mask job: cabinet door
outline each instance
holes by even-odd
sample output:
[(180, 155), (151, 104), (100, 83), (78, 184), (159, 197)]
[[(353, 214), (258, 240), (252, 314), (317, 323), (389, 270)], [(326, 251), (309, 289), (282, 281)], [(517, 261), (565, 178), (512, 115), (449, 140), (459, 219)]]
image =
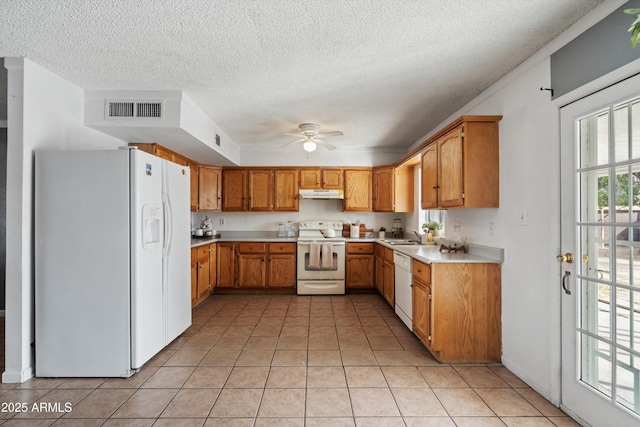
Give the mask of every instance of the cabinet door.
[(300, 169), (300, 189), (322, 189), (321, 174), (321, 169)]
[(380, 212), (394, 212), (394, 167), (385, 167), (383, 168), (378, 168), (373, 170), (373, 210)]
[(269, 287), (278, 287), (295, 288), (296, 284), (296, 255), (294, 254), (270, 253), (268, 261), (268, 283)]
[(207, 257), (198, 260), (197, 299), (199, 301), (206, 297), (210, 292), (209, 281), (210, 277), (209, 264), (209, 258)]
[(210, 290), (212, 293), (216, 286), (217, 282), (217, 243), (211, 243), (209, 246), (209, 269), (210, 277), (209, 281), (210, 285)]
[(190, 211), (197, 211), (199, 202), (199, 175), (198, 164), (192, 161), (188, 161), (187, 165), (190, 169)]
[(419, 280), (414, 279), (412, 289), (412, 327), (413, 331), (422, 341), (425, 345), (429, 346), (430, 326), (430, 286)]
[(219, 242), (217, 250), (217, 263), (216, 267), (217, 271), (217, 287), (235, 287), (235, 253), (234, 244), (231, 242)]
[(222, 191), (223, 203), (222, 207), (224, 211), (245, 211), (247, 206), (246, 202), (246, 193), (247, 189), (246, 185), (247, 175), (247, 171), (243, 169), (224, 169), (222, 173), (223, 181), (223, 189)]
[(387, 302), (392, 306), (390, 307), (395, 307), (395, 287), (394, 266), (393, 262), (385, 261), (384, 266), (384, 297)]
[(198, 270), (198, 264), (196, 248), (191, 248), (191, 300), (192, 306), (196, 304), (197, 300), (197, 294), (198, 274), (197, 276)]
[(241, 252), (238, 256), (238, 285), (241, 287), (262, 287), (266, 286), (266, 254), (242, 254)]
[(345, 186), (344, 203), (344, 211), (372, 211), (372, 174), (371, 170), (345, 170), (344, 173)]
[(275, 171), (274, 178), (275, 196), (274, 211), (299, 211), (299, 205), (298, 173), (296, 169), (279, 169)]
[(458, 127), (437, 141), (438, 147), (438, 190), (439, 206), (443, 207), (462, 206), (464, 203), (463, 190), (463, 168), (462, 127)]
[(200, 166), (198, 170), (199, 190), (199, 196), (198, 211), (220, 211), (222, 207), (221, 205), (222, 175), (220, 167)]
[(375, 286), (380, 295), (384, 297), (384, 259), (380, 257), (375, 257)]
[(433, 143), (426, 148), (422, 153), (421, 191), (421, 205), (422, 209), (428, 209), (438, 207), (438, 156), (437, 143)]
[(322, 169), (322, 189), (343, 189), (343, 173), (342, 169)]
[(349, 288), (374, 288), (374, 255), (348, 255), (346, 261), (346, 286)]
[(174, 162), (174, 154), (170, 150), (166, 149), (163, 147), (156, 144), (155, 143), (154, 148), (155, 155), (161, 158), (169, 161)]
[(264, 169), (266, 170), (249, 170), (248, 177), (248, 192), (249, 194), (248, 207), (250, 211), (269, 211), (273, 210), (273, 171)]

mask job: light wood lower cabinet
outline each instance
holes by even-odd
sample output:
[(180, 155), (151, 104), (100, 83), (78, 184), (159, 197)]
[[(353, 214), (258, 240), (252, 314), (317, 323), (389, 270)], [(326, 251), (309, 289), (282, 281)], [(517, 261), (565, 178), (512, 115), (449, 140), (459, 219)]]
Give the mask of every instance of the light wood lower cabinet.
[(438, 361), (445, 363), (479, 363), (501, 361), (501, 280), (500, 265), (491, 263), (431, 263), (428, 280), (416, 270), (427, 269), (428, 265), (413, 261), (414, 280), (413, 293), (413, 313), (414, 331)]
[(374, 243), (346, 243), (346, 286), (347, 290), (362, 289), (373, 289), (375, 285), (374, 278)]
[(268, 281), (268, 286), (272, 288), (288, 288), (295, 289), (296, 285), (296, 243), (269, 243), (268, 272), (267, 271)]
[(219, 242), (217, 249), (217, 288), (227, 288), (235, 286), (235, 246), (233, 242)]
[(382, 245), (376, 243), (374, 248), (375, 252), (375, 287), (393, 309), (395, 306), (395, 267), (393, 257), (393, 250)]
[(217, 284), (218, 288), (286, 288), (295, 289), (296, 283), (296, 243), (237, 242), (219, 242), (217, 252), (218, 270)]
[(211, 284), (211, 267), (210, 246), (215, 245), (215, 243), (191, 248), (191, 283), (192, 305), (196, 305), (210, 294), (212, 289)]
[(393, 250), (385, 247), (384, 266), (384, 291), (383, 296), (392, 308), (396, 307), (395, 306), (395, 267), (393, 257)]
[(238, 277), (238, 287), (262, 287), (266, 286), (266, 269), (267, 247), (266, 243), (237, 243)]
[(380, 295), (384, 295), (384, 246), (375, 243), (375, 287)]

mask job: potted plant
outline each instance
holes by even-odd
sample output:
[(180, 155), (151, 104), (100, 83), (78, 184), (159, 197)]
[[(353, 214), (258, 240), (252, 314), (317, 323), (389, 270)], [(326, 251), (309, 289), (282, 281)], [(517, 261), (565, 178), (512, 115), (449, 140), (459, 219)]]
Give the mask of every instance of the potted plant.
[(423, 224), (423, 230), (430, 230), (432, 235), (435, 236), (439, 235), (439, 230), (441, 230), (443, 226), (442, 223), (441, 223), (433, 221)]

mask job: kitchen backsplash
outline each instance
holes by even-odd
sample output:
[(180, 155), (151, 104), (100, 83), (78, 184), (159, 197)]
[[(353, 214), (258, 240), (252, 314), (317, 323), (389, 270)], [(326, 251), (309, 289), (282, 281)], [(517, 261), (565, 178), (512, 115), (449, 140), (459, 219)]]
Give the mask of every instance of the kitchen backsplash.
[(191, 217), (192, 229), (197, 228), (204, 217), (208, 216), (212, 221), (213, 228), (222, 234), (226, 231), (270, 231), (277, 232), (278, 222), (285, 222), (290, 220), (295, 222), (313, 219), (330, 220), (336, 220), (353, 223), (358, 220), (375, 231), (384, 226), (389, 232), (393, 224), (393, 219), (397, 216), (403, 220), (405, 231), (407, 227), (405, 220), (408, 214), (400, 213), (378, 213), (342, 212), (342, 200), (300, 200), (299, 212), (192, 212)]

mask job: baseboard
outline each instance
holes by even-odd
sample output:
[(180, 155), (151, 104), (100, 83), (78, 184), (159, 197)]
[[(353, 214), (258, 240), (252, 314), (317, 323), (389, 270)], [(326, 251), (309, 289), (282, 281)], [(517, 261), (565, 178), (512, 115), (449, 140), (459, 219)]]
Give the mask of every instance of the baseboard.
[(22, 371), (6, 371), (2, 373), (2, 383), (22, 383), (34, 377), (34, 370), (32, 366)]
[(552, 395), (551, 388), (547, 386), (541, 384), (532, 378), (523, 370), (516, 364), (512, 362), (506, 357), (503, 355), (501, 360), (503, 365), (510, 371), (514, 374), (547, 400), (557, 407), (561, 404), (558, 398)]

